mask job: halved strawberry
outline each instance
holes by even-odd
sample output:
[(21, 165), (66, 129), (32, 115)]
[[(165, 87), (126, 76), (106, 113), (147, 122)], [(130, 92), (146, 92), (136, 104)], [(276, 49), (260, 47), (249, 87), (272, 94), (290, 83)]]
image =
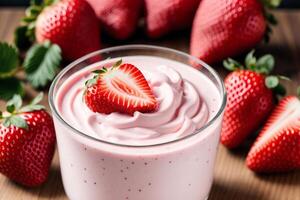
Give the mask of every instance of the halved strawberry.
[(85, 92), (84, 97), (86, 104), (93, 112), (96, 112), (108, 114), (113, 112), (117, 112), (126, 113), (132, 115), (135, 111), (146, 112), (154, 112), (157, 108), (158, 104), (152, 91), (140, 70), (131, 64), (122, 64), (122, 60), (116, 62), (112, 67), (108, 69), (104, 67), (100, 70), (93, 71), (96, 75), (91, 79), (86, 82), (87, 88)]
[(267, 122), (263, 128), (259, 136), (248, 154), (246, 162), (248, 167), (252, 170), (258, 172), (275, 172), (286, 171), (300, 168), (300, 103), (299, 99), (295, 96), (289, 96), (282, 99), (279, 104), (274, 110)]

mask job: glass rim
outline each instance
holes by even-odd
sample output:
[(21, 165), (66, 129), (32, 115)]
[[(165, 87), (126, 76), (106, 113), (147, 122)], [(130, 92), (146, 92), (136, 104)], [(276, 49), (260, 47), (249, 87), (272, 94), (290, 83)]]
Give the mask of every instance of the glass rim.
[[(62, 70), (58, 73), (51, 84), (48, 94), (48, 99), (49, 105), (53, 115), (63, 124), (70, 130), (75, 133), (88, 139), (98, 142), (104, 143), (110, 145), (122, 147), (129, 147), (142, 148), (158, 146), (170, 144), (185, 140), (198, 134), (202, 132), (213, 124), (220, 116), (223, 112), (225, 108), (227, 99), (227, 95), (224, 83), (218, 73), (211, 67), (203, 61), (199, 59), (184, 52), (170, 48), (152, 45), (134, 44), (129, 45), (123, 45), (106, 48), (92, 52), (74, 61), (69, 64)], [(58, 111), (54, 102), (54, 90), (57, 83), (68, 71), (78, 64), (94, 56), (108, 52), (122, 50), (135, 50), (138, 49), (144, 49), (165, 51), (186, 57), (196, 63), (199, 64), (207, 69), (209, 73), (211, 73), (216, 80), (221, 89), (221, 93), (220, 97), (222, 98), (221, 106), (218, 108), (218, 112), (203, 126), (195, 130), (194, 132), (183, 137), (180, 137), (174, 140), (158, 143), (153, 144), (137, 145), (124, 144), (116, 143), (97, 138), (89, 135), (77, 129), (64, 120), (60, 113)]]

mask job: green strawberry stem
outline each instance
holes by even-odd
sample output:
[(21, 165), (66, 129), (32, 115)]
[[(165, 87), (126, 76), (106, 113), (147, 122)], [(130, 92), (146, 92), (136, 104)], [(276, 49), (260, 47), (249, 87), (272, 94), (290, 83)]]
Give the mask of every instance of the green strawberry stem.
[(0, 112), (0, 121), (2, 122), (3, 126), (8, 127), (12, 125), (13, 125), (20, 128), (28, 129), (28, 125), (25, 119), (18, 115), (27, 112), (29, 112), (38, 110), (45, 109), (45, 107), (41, 105), (37, 104), (42, 100), (43, 96), (43, 93), (41, 93), (35, 97), (29, 104), (23, 107), (22, 106), (22, 99), (20, 95), (14, 95), (13, 98), (8, 101), (6, 107), (6, 111), (4, 112)]
[(290, 80), (289, 78), (284, 76), (278, 75), (269, 75), (272, 71), (273, 70), (275, 65), (275, 61), (274, 57), (270, 54), (267, 54), (257, 58), (254, 56), (255, 50), (251, 50), (246, 56), (244, 65), (235, 60), (231, 58), (229, 58), (223, 61), (223, 64), (226, 69), (230, 71), (243, 70), (250, 70), (260, 74), (262, 74), (266, 76), (265, 80), (265, 84), (267, 88), (272, 89), (275, 93), (276, 94), (280, 96), (284, 96), (286, 94), (286, 90), (282, 84), (280, 84), (280, 80)]

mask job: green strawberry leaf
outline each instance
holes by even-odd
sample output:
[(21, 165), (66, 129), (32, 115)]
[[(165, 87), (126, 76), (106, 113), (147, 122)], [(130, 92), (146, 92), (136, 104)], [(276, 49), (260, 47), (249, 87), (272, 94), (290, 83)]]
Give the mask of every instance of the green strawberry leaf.
[(266, 20), (270, 23), (269, 24), (273, 25), (277, 25), (278, 23), (277, 19), (276, 18), (272, 13), (267, 13), (266, 11), (265, 16)]
[(46, 108), (42, 105), (29, 105), (31, 104), (27, 105), (20, 109), (19, 112), (21, 113), (35, 111), (44, 109)]
[(297, 89), (297, 94), (300, 99), (300, 85)]
[(102, 73), (102, 70), (96, 70), (92, 71), (92, 73), (98, 74)]
[(280, 96), (285, 96), (286, 95), (286, 91), (285, 87), (281, 84), (278, 84), (277, 87), (276, 87), (272, 89), (274, 93)]
[(0, 42), (0, 78), (10, 77), (14, 74), (17, 69), (18, 65), (18, 54), (17, 49), (7, 43), (4, 43)]
[(30, 104), (23, 107), (19, 110), (19, 113), (28, 112), (32, 111), (45, 109), (46, 108), (42, 105), (38, 105), (38, 104), (43, 98), (43, 94), (42, 92), (38, 94), (30, 103)]
[(231, 58), (229, 58), (223, 61), (223, 65), (226, 69), (230, 71), (234, 71), (238, 69), (243, 69), (243, 67), (240, 63), (235, 60)]
[(55, 76), (59, 66), (62, 59), (61, 54), (61, 50), (59, 46), (55, 44), (52, 44), (48, 41), (44, 42), (46, 43), (41, 44), (37, 44), (30, 48), (26, 56), (24, 61), (24, 65), (25, 71), (27, 75), (27, 78), (32, 85), (32, 86), (36, 88), (39, 87), (43, 87), (50, 81), (52, 81)]
[(48, 6), (49, 6), (57, 2), (59, 0), (44, 0), (44, 2), (43, 3), (45, 7)]
[(30, 0), (30, 5), (40, 5), (41, 4), (41, 0)]
[(292, 80), (288, 77), (280, 75), (276, 76), (281, 80), (291, 81)]
[(10, 99), (7, 103), (7, 111), (11, 113), (15, 111), (15, 110), (19, 110), (22, 106), (22, 99), (20, 95), (15, 94), (12, 99)]
[(7, 100), (11, 99), (14, 95), (14, 94), (18, 94), (22, 96), (24, 95), (24, 90), (22, 82), (14, 77), (12, 77), (10, 78), (0, 79), (0, 99)]
[(41, 11), (42, 11), (43, 7), (39, 5), (35, 4), (33, 4), (27, 8), (25, 12), (25, 15), (32, 18), (37, 18)]
[(26, 49), (30, 47), (32, 43), (30, 39), (31, 38), (27, 36), (28, 27), (26, 26), (20, 26), (15, 30), (14, 35), (14, 44), (20, 49)]
[(10, 122), (9, 116), (8, 118), (4, 118), (4, 119), (2, 123), (3, 126), (5, 127), (9, 127), (11, 124), (11, 120)]
[(274, 57), (272, 55), (268, 54), (266, 55), (265, 55), (259, 58), (257, 62), (256, 70), (260, 73), (268, 74), (274, 69), (275, 61)]
[(41, 101), (43, 98), (43, 94), (41, 91), (31, 102), (30, 104), (32, 105), (36, 105), (41, 102)]
[(284, 86), (281, 84), (280, 83), (280, 78), (281, 80), (280, 76), (276, 76), (272, 75), (271, 76), (267, 76), (265, 80), (265, 84), (267, 88), (272, 89), (272, 90), (276, 95), (283, 96), (286, 94), (286, 90)]
[(6, 118), (4, 121), (7, 121), (5, 125), (3, 121), (3, 125), (7, 127), (9, 127), (7, 126), (13, 125), (20, 128), (28, 129), (28, 125), (26, 121), (26, 120), (21, 117), (16, 115), (12, 115), (12, 116)]
[(94, 76), (94, 77), (86, 81), (85, 84), (86, 87), (89, 87), (95, 84), (97, 81), (98, 76)]
[[(121, 65), (122, 63), (122, 59), (119, 60), (112, 65), (112, 68), (115, 68)], [(103, 68), (104, 68), (104, 67), (103, 66)]]
[(268, 87), (266, 88), (272, 89), (276, 88), (279, 84), (279, 78), (276, 76), (269, 76), (265, 78), (265, 85)]
[(11, 105), (7, 105), (6, 109), (9, 113), (13, 113), (15, 111), (15, 107), (12, 103)]
[(254, 67), (256, 64), (256, 57), (254, 56), (255, 50), (251, 50), (253, 51), (250, 51), (247, 55), (245, 59), (245, 62), (246, 68), (251, 69), (253, 65)]
[(37, 0), (31, 0), (30, 2), (30, 6), (26, 9), (25, 14), (25, 18), (24, 16), (21, 20), (21, 26), (18, 27), (15, 31), (15, 36), (14, 40), (16, 45), (19, 49), (25, 49), (29, 47), (35, 40), (35, 23), (39, 15), (42, 11), (44, 9), (44, 5), (41, 1)]
[(281, 4), (282, 0), (261, 0), (262, 5), (263, 3), (264, 9), (264, 14), (265, 20), (267, 23), (266, 32), (265, 30), (264, 38), (263, 38), (265, 43), (268, 43), (270, 39), (270, 36), (272, 32), (272, 26), (277, 25), (277, 21), (275, 17), (272, 13), (269, 12), (269, 9), (273, 9), (278, 7)]
[(276, 8), (281, 4), (282, 0), (263, 0), (263, 4), (267, 7), (270, 8)]

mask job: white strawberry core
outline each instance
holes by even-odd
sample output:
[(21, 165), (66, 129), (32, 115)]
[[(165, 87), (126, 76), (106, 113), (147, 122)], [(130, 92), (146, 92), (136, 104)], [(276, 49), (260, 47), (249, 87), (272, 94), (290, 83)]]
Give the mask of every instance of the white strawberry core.
[[(139, 104), (145, 105), (151, 101), (152, 100), (148, 98), (148, 95), (144, 93), (143, 88), (141, 88), (137, 85), (140, 80), (138, 80), (134, 77), (130, 75), (130, 70), (129, 73), (125, 73), (119, 70), (110, 70), (103, 76), (103, 80), (105, 80), (106, 85), (109, 89), (107, 90), (111, 92), (107, 95), (113, 95), (112, 98), (113, 102), (117, 97), (117, 101), (119, 104), (121, 100), (123, 104), (123, 105), (128, 107), (133, 104), (136, 106)], [(124, 97), (131, 101), (122, 101), (121, 97)], [(124, 104), (127, 103), (127, 105)]]
[(256, 144), (256, 146), (259, 146), (265, 143), (273, 137), (274, 137), (274, 132), (275, 134), (277, 133), (282, 129), (285, 127), (289, 126), (293, 121), (294, 120), (299, 118), (300, 114), (300, 101), (296, 98), (294, 98), (286, 105), (284, 110), (279, 113), (279, 115), (275, 116), (274, 117), (274, 122), (272, 119), (271, 123), (268, 124), (269, 126), (266, 130), (265, 134), (260, 138)]

